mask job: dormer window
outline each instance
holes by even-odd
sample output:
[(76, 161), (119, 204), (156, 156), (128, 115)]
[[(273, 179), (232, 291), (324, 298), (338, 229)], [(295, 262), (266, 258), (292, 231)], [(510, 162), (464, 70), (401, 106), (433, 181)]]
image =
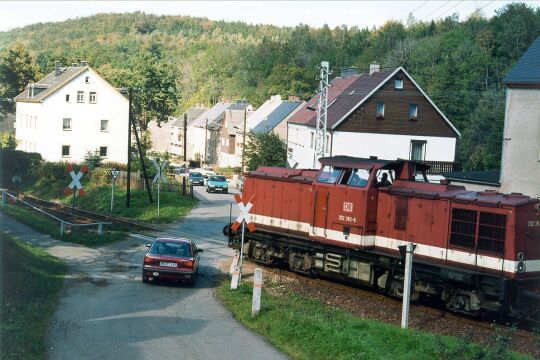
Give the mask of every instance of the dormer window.
[(403, 79), (395, 79), (395, 89), (403, 89)]
[(411, 120), (415, 120), (417, 119), (417, 115), (418, 109), (416, 104), (410, 104), (409, 107), (409, 119)]
[(385, 106), (384, 102), (378, 102), (376, 105), (376, 118), (379, 119), (383, 119), (384, 117)]

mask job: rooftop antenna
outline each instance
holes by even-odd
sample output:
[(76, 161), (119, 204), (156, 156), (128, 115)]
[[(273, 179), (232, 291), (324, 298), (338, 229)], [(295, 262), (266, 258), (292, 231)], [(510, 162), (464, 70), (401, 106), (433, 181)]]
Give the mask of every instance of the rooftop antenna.
[(323, 60), (319, 66), (320, 70), (320, 74), (319, 78), (320, 82), (319, 89), (319, 99), (317, 109), (316, 132), (314, 167), (315, 169), (318, 164), (318, 158), (326, 156), (327, 142), (327, 110), (328, 106), (329, 68), (329, 62)]

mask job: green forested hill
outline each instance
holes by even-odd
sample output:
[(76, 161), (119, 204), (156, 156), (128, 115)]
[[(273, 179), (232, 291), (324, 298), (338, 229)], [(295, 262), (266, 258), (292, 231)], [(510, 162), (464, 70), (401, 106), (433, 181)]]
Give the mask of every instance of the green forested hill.
[(180, 16), (155, 16), (142, 13), (122, 14), (104, 14), (56, 23), (37, 24), (0, 33), (0, 51), (21, 41), (33, 56), (42, 74), (50, 72), (56, 59), (65, 64), (85, 60), (117, 86), (124, 84), (137, 57), (142, 53), (151, 54), (156, 61), (174, 71), (180, 93), (179, 111), (198, 102), (209, 104), (222, 97), (248, 99), (255, 105), (261, 104), (270, 94), (295, 95), (305, 98), (310, 97), (316, 89), (317, 64), (325, 59), (337, 75), (340, 67), (353, 66), (366, 70), (371, 62), (377, 61), (384, 67), (403, 65), (463, 134), (458, 146), (458, 156), (469, 170), (499, 167), (504, 113), (504, 92), (500, 82), (508, 70), (540, 33), (540, 10), (521, 4), (512, 4), (499, 10), (496, 16), (488, 20), (478, 16), (459, 21), (455, 16), (428, 23), (409, 20), (407, 25), (392, 21), (379, 28), (370, 30), (343, 26), (332, 29), (328, 27), (314, 29), (304, 25), (283, 28), (265, 25), (250, 25), (239, 22), (227, 22)]

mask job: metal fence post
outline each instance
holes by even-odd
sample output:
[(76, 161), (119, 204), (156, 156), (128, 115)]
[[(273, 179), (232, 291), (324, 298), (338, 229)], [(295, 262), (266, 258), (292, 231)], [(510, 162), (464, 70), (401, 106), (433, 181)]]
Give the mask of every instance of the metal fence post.
[(64, 223), (62, 220), (60, 223), (60, 235), (63, 235), (64, 233)]
[(98, 234), (101, 235), (103, 234), (103, 223), (99, 222), (101, 223), (98, 223)]

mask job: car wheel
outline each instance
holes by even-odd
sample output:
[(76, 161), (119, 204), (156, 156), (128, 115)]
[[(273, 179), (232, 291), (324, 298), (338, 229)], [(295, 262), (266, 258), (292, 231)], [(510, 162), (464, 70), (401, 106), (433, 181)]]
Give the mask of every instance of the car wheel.
[(208, 187), (206, 190), (207, 193), (209, 193)]
[(226, 194), (228, 193), (228, 190), (224, 190), (223, 193)]
[(187, 280), (187, 285), (190, 287), (194, 287), (195, 283), (195, 277), (196, 279), (195, 275), (192, 275), (188, 281)]
[(142, 282), (144, 283), (148, 283), (149, 282), (149, 278), (144, 276), (142, 276)]

